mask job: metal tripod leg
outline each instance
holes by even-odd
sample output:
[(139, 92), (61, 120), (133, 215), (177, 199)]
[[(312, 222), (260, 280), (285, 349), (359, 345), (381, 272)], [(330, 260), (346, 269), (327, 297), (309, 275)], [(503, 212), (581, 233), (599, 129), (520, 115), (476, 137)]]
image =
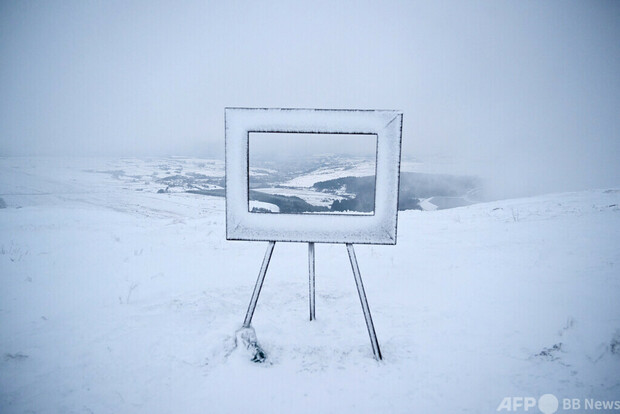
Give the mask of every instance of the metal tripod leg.
[(310, 315), (309, 317), (310, 321), (316, 319), (315, 312), (315, 247), (313, 242), (308, 243), (308, 251), (309, 273), (309, 299)]
[(350, 260), (357, 288), (365, 319), (375, 359), (380, 360), (382, 359), (382, 357), (372, 319), (366, 296), (353, 246), (352, 244), (348, 243), (346, 244)]
[(266, 252), (264, 258), (258, 277), (252, 296), (246, 315), (243, 325), (244, 328), (250, 328), (251, 322), (257, 303), (258, 298), (263, 284), (266, 273), (272, 254), (275, 245), (275, 241), (270, 241)]

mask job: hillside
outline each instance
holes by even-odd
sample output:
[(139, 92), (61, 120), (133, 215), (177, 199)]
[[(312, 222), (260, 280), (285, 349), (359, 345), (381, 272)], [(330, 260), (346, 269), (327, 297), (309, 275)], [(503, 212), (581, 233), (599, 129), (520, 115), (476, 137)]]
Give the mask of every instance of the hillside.
[(327, 413), (495, 412), (504, 397), (553, 394), (559, 398), (617, 399), (620, 394), (620, 189), (607, 189), (498, 201), (442, 210), (400, 212), (397, 246), (355, 246), (384, 360), (374, 361), (344, 245), (318, 245), (316, 251), (317, 321), (307, 321), (307, 245), (277, 243), (253, 322), (259, 341), (268, 354), (267, 364), (253, 364), (241, 347), (234, 347), (234, 333), (241, 325), (267, 243), (229, 242), (225, 240), (224, 198), (188, 193), (158, 179), (192, 171), (203, 175), (194, 178), (216, 188), (223, 171), (217, 161), (186, 159), (114, 160), (84, 159), (0, 158), (0, 260), (0, 412), (5, 413), (172, 413), (290, 412)]

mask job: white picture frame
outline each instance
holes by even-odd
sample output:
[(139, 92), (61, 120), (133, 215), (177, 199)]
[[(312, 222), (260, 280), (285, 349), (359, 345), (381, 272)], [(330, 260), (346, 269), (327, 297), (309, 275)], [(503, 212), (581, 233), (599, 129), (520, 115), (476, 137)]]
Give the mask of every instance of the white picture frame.
[[(226, 240), (376, 244), (396, 244), (397, 236), (398, 202), (403, 112), (391, 110), (344, 110), (257, 108), (225, 108), (226, 214)], [(377, 138), (376, 155), (375, 202), (374, 215), (325, 214), (316, 213), (308, 214), (275, 214), (249, 212), (249, 133), (256, 133), (353, 134), (359, 135), (374, 134)]]

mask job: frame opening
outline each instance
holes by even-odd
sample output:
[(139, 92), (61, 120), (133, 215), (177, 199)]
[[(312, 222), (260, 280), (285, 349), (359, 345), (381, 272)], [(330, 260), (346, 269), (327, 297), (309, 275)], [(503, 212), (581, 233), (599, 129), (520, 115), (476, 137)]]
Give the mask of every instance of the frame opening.
[(374, 215), (375, 209), (377, 154), (377, 134), (316, 133), (291, 132), (249, 132), (248, 134), (248, 212), (255, 213), (288, 214), (331, 214)]

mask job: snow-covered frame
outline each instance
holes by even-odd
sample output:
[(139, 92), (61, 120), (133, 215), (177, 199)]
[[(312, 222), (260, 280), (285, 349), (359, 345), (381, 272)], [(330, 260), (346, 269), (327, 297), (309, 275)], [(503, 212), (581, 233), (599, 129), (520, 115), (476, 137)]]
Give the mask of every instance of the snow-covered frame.
[[(402, 112), (390, 110), (348, 110), (245, 108), (225, 108), (226, 158), (226, 231), (228, 240), (310, 242), (370, 244), (396, 244), (402, 124)], [(373, 134), (377, 136), (375, 204), (374, 215), (318, 214), (269, 214), (248, 212), (249, 188), (249, 134), (254, 132), (328, 134)]]

